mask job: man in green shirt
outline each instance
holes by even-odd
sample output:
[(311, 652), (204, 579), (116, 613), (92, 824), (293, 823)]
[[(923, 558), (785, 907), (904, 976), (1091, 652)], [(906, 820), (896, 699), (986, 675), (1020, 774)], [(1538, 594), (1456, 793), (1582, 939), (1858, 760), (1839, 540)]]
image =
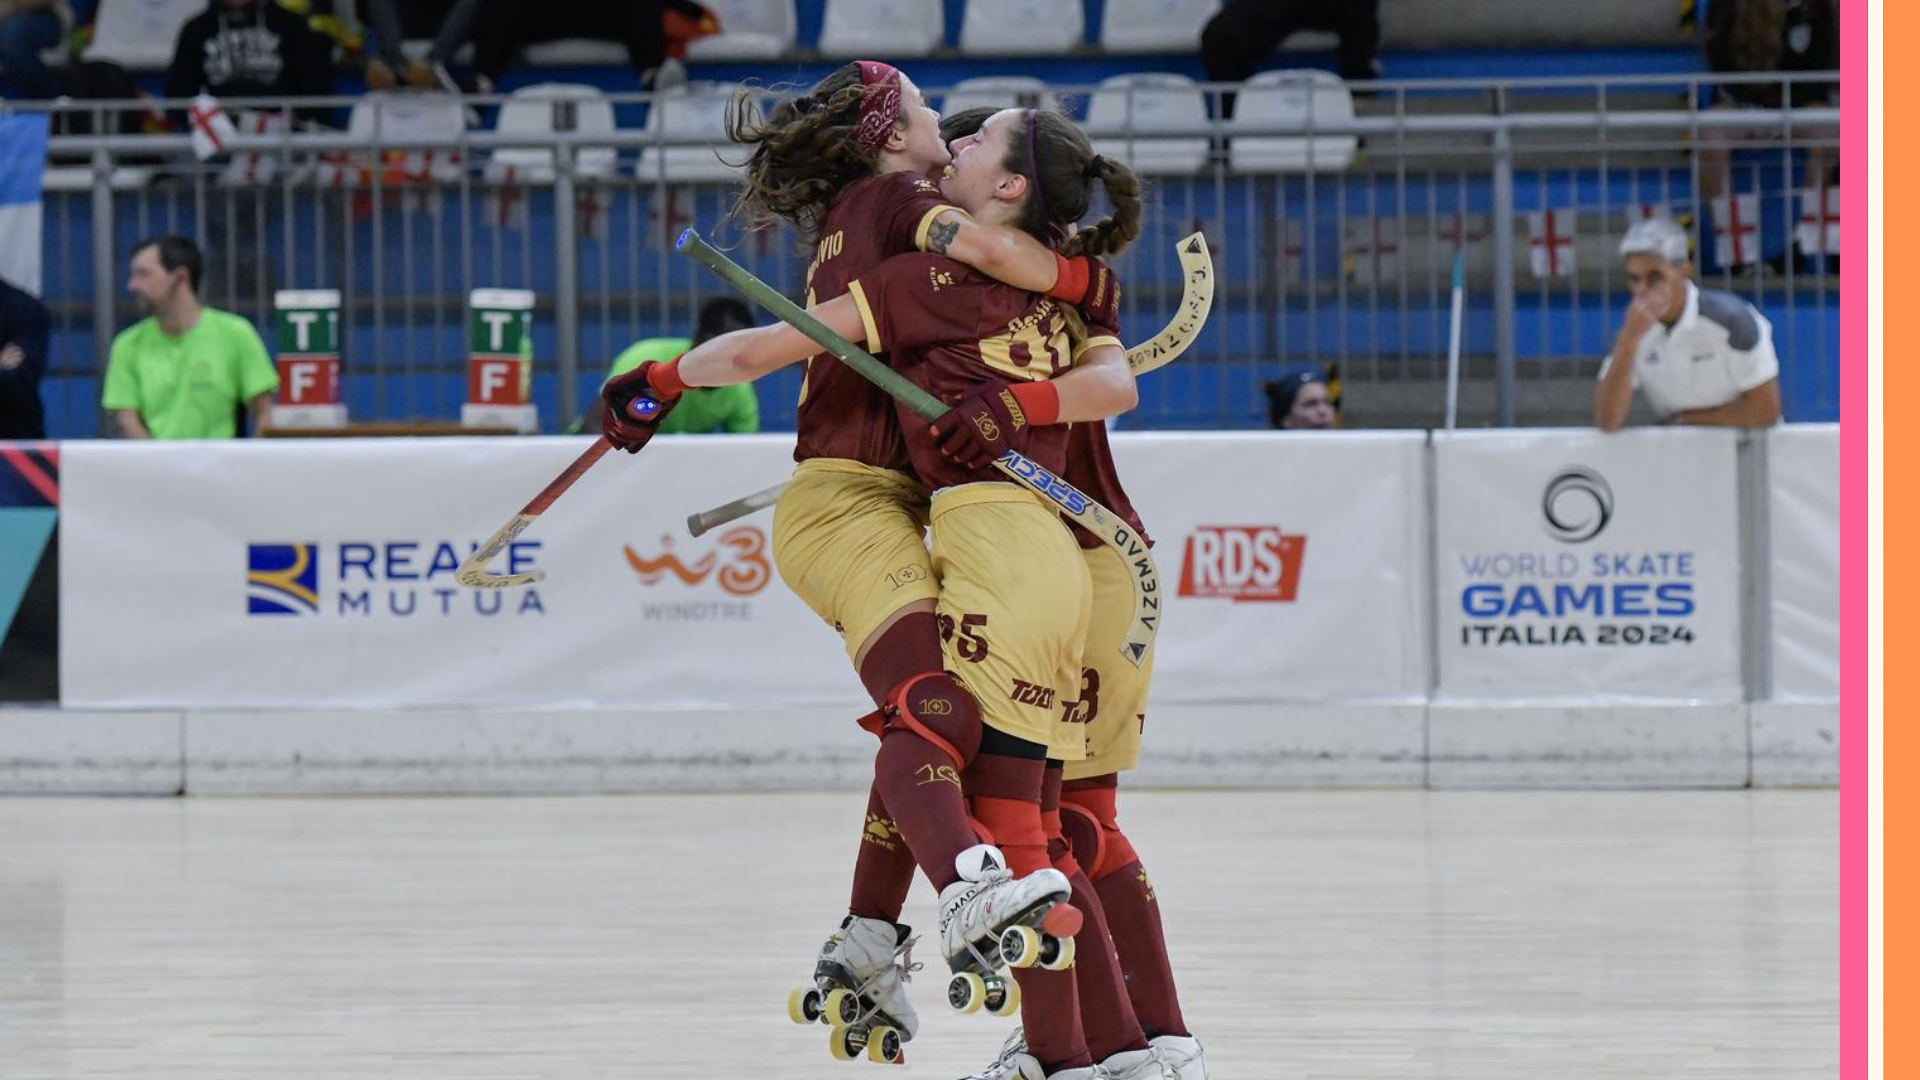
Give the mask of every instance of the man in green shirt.
[[(662, 434), (752, 433), (759, 431), (759, 412), (756, 394), (750, 382), (715, 388), (689, 388), (657, 429)], [(745, 303), (733, 297), (718, 297), (701, 306), (694, 338), (649, 338), (634, 343), (614, 360), (608, 379), (631, 370), (646, 361), (668, 362), (699, 344), (732, 330), (750, 328), (755, 324)]]
[(231, 439), (237, 435), (236, 410), (244, 403), (256, 436), (266, 427), (272, 396), (280, 381), (259, 334), (245, 318), (202, 305), (196, 296), (204, 265), (199, 249), (186, 237), (170, 236), (140, 242), (132, 252), (128, 288), (148, 317), (114, 337), (102, 393), (102, 406), (112, 413), (117, 430), (125, 438), (184, 439)]

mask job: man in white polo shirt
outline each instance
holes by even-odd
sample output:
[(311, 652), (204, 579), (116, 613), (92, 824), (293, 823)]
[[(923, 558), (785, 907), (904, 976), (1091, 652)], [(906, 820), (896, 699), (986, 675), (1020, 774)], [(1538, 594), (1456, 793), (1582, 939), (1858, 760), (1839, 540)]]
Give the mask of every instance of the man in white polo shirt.
[(1692, 281), (1686, 232), (1668, 218), (1638, 221), (1629, 229), (1619, 247), (1633, 299), (1613, 348), (1602, 367), (1595, 395), (1595, 422), (1602, 430), (1612, 432), (1625, 425), (1635, 389), (1640, 390), (1663, 423), (1755, 427), (1771, 425), (1779, 420), (1778, 361), (1773, 347), (1770, 322), (1750, 304), (1730, 293), (1699, 289)]

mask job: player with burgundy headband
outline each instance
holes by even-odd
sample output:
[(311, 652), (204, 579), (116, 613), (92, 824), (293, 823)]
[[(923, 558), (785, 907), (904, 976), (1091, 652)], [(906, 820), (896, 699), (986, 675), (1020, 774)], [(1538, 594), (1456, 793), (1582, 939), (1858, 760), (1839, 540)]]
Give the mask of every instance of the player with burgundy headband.
[[(1042, 922), (1047, 933), (1068, 936), (1080, 929), (1080, 913), (1068, 904), (1065, 877), (1044, 864), (1015, 880), (1002, 853), (970, 817), (959, 776), (980, 754), (983, 732), (980, 702), (948, 671), (934, 608), (939, 589), (925, 541), (929, 492), (912, 473), (892, 400), (834, 361), (820, 356), (809, 361), (800, 404), (796, 471), (776, 508), (774, 555), (787, 585), (840, 633), (864, 684), (881, 710), (867, 721), (881, 736), (848, 917), (823, 948), (815, 971), (823, 986), (858, 988), (908, 1038), (918, 1025), (901, 983), (905, 964), (898, 954), (909, 932), (897, 922), (916, 861), (939, 891), (943, 946), (951, 956), (958, 942), (983, 940), (1015, 921)], [(740, 210), (752, 219), (794, 222), (816, 247), (808, 278), (809, 302), (843, 296), (849, 283), (891, 255), (921, 250), (942, 252), (1034, 289), (1053, 287), (1094, 310), (1093, 318), (1111, 325), (1119, 289), (1097, 260), (1064, 258), (1017, 230), (972, 224), (927, 175), (951, 160), (931, 110), (909, 78), (889, 65), (863, 61), (844, 66), (757, 126), (738, 102), (729, 123), (736, 141), (754, 144)], [(616, 445), (637, 450), (654, 428), (628, 419), (622, 405), (643, 394), (669, 405), (684, 385), (679, 362), (644, 366), (607, 384), (603, 431)], [(1046, 396), (1051, 408), (1086, 408), (1108, 416), (1134, 404), (1132, 381), (1116, 341)], [(994, 403), (976, 400), (955, 413), (992, 418)]]

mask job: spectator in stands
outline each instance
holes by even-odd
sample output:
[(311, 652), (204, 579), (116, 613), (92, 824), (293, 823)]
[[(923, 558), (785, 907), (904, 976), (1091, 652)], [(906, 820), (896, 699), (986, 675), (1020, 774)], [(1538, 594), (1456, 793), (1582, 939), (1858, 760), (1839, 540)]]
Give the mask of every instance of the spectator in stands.
[[(204, 91), (217, 97), (289, 97), (330, 95), (334, 89), (330, 41), (310, 26), (307, 19), (269, 0), (212, 0), (206, 11), (185, 23), (177, 39), (175, 54), (166, 74), (165, 97), (189, 99)], [(324, 121), (326, 110), (301, 110), (303, 120)], [(175, 124), (185, 127), (185, 114), (176, 114)]]
[(55, 0), (0, 0), (0, 96), (25, 100), (46, 100), (58, 97), (61, 91), (58, 77), (43, 61), (41, 53), (60, 44), (64, 31), (64, 23), (72, 18), (70, 10), (63, 21), (62, 4)]
[[(1713, 0), (1707, 10), (1703, 41), (1709, 68), (1716, 73), (1784, 73), (1833, 71), (1839, 67), (1838, 12), (1834, 0)], [(1771, 126), (1749, 131), (1710, 130), (1702, 133), (1700, 160), (1702, 195), (1710, 200), (1726, 193), (1730, 155), (1728, 141), (1757, 138), (1778, 140), (1779, 128)], [(1715, 89), (1715, 108), (1780, 108), (1783, 102), (1781, 82), (1724, 84)], [(1794, 83), (1785, 101), (1792, 107), (1838, 106), (1838, 83)], [(1807, 186), (1816, 188), (1826, 181), (1833, 154), (1824, 148), (1810, 148), (1807, 160)], [(1831, 138), (1836, 132), (1823, 128), (1817, 135)], [(1803, 138), (1817, 133), (1802, 129)]]
[[(688, 389), (657, 430), (662, 434), (752, 433), (759, 431), (759, 407), (751, 382), (722, 387)], [(608, 378), (629, 372), (645, 361), (668, 362), (700, 344), (731, 331), (756, 325), (746, 304), (733, 296), (710, 299), (700, 308), (694, 337), (645, 338), (622, 352), (613, 363)], [(597, 405), (570, 430), (579, 431), (589, 422), (597, 422), (599, 413)]]
[[(1302, 30), (1325, 31), (1339, 35), (1338, 64), (1340, 77), (1354, 82), (1380, 78), (1378, 51), (1381, 32), (1378, 12), (1379, 0), (1230, 0), (1203, 28), (1200, 46), (1208, 81), (1239, 83), (1254, 75), (1264, 60), (1291, 35)], [(1232, 117), (1234, 95), (1222, 95), (1222, 117)]]
[(234, 438), (237, 433), (236, 412), (244, 404), (256, 436), (266, 428), (272, 394), (279, 380), (260, 336), (246, 319), (200, 304), (197, 293), (205, 265), (199, 249), (186, 237), (170, 236), (143, 241), (133, 248), (128, 288), (148, 317), (118, 334), (112, 344), (101, 400), (122, 436), (129, 438), (190, 439)]
[(1612, 351), (1603, 364), (1595, 397), (1595, 422), (1603, 431), (1616, 431), (1625, 424), (1635, 388), (1641, 391), (1664, 423), (1755, 427), (1775, 424), (1781, 416), (1777, 363), (1769, 321), (1747, 302), (1729, 293), (1700, 289), (1692, 282), (1686, 232), (1668, 218), (1637, 221), (1627, 232), (1619, 247), (1632, 300)]
[(708, 9), (693, 0), (484, 0), (475, 34), (474, 68), (485, 81), (482, 87), (497, 84), (517, 52), (526, 45), (568, 38), (610, 40), (623, 45), (644, 89), (660, 89), (685, 80), (684, 66), (678, 63), (688, 41), (720, 31), (719, 21)]
[[(372, 50), (376, 55), (366, 63), (366, 81), (371, 90), (391, 89), (398, 85), (402, 75), (409, 86), (422, 89), (437, 87), (457, 89), (446, 69), (446, 64), (471, 37), (474, 21), (482, 6), (482, 0), (363, 0), (365, 17), (373, 30)], [(408, 37), (432, 37), (432, 44), (425, 58), (406, 59), (401, 46)]]
[(1319, 370), (1306, 370), (1291, 373), (1267, 384), (1265, 388), (1269, 401), (1269, 417), (1271, 427), (1284, 430), (1330, 430), (1335, 427), (1337, 415), (1335, 403), (1327, 375)]
[(48, 309), (39, 299), (4, 280), (0, 280), (0, 440), (45, 438), (44, 412), (39, 393), (39, 384), (47, 366), (50, 325)]

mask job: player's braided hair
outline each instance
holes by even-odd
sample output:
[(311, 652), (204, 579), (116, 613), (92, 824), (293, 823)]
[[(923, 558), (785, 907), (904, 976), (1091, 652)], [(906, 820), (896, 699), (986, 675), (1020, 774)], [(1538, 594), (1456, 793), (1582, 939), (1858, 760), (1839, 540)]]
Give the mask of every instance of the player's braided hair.
[[(1138, 177), (1123, 163), (1096, 155), (1083, 132), (1070, 120), (1056, 111), (1029, 109), (1011, 134), (1004, 168), (1027, 178), (1031, 189), (1017, 221), (1019, 227), (1069, 255), (1113, 256), (1122, 252), (1141, 232), (1143, 211)], [(1113, 214), (1070, 233), (1070, 227), (1090, 211), (1095, 178), (1103, 184)]]
[(863, 152), (856, 138), (865, 90), (859, 65), (850, 62), (833, 71), (805, 93), (779, 103), (763, 123), (755, 117), (751, 101), (760, 91), (742, 90), (728, 106), (727, 131), (733, 142), (754, 146), (745, 168), (744, 185), (731, 214), (752, 228), (764, 228), (782, 220), (793, 224), (811, 242), (835, 199), (852, 182), (872, 174), (877, 155)]

